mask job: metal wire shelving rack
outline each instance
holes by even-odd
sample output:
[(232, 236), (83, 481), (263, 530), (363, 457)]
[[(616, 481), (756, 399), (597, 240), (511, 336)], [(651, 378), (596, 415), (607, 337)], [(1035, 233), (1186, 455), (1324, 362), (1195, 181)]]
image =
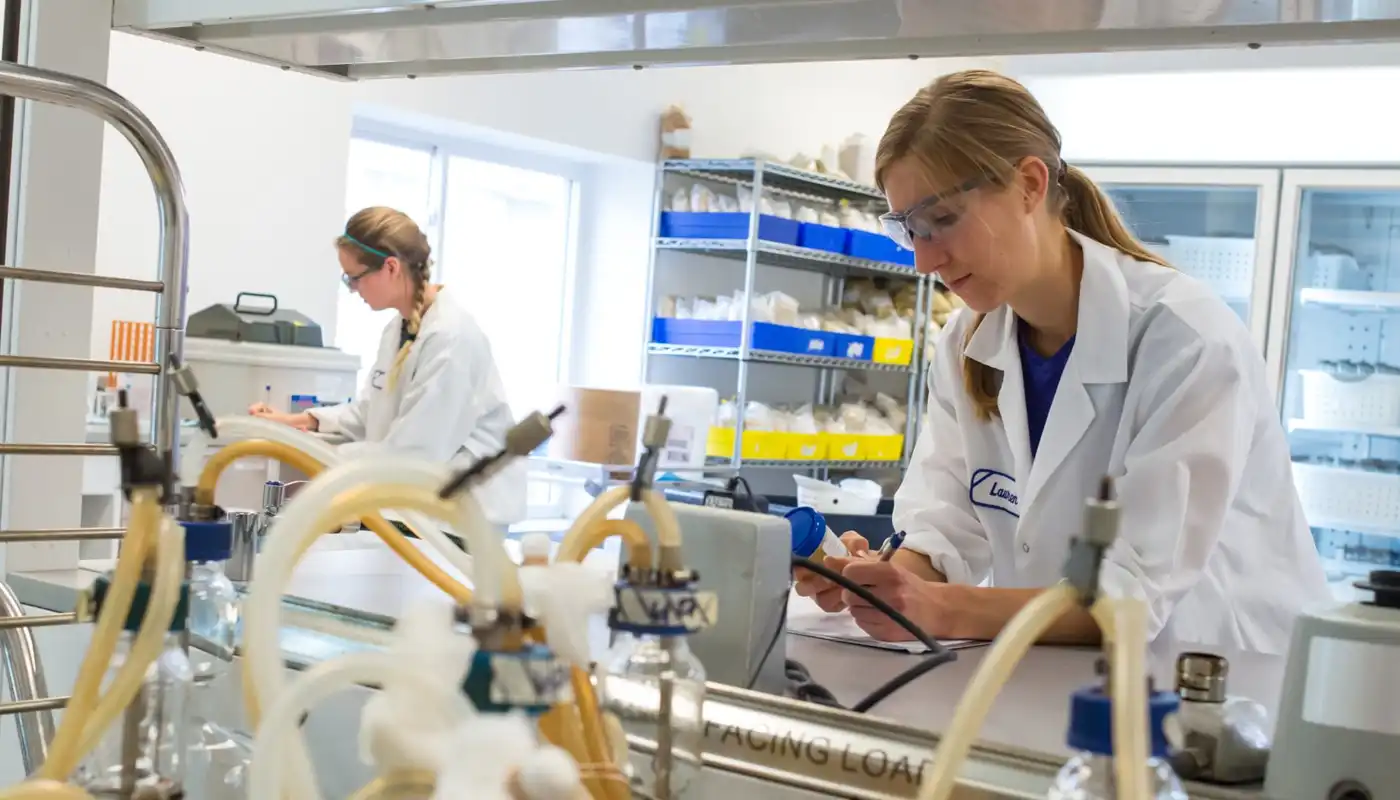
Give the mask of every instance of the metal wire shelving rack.
[[(905, 266), (758, 239), (759, 205), (756, 201), (749, 214), (748, 239), (660, 238), (659, 223), (667, 195), (667, 177), (678, 176), (751, 189), (754, 199), (767, 195), (819, 204), (851, 203), (863, 207), (885, 207), (883, 194), (877, 189), (837, 177), (804, 171), (790, 166), (753, 159), (688, 159), (662, 161), (658, 168), (652, 223), (652, 245), (646, 295), (644, 381), (651, 370), (651, 357), (683, 357), (737, 361), (735, 446), (729, 459), (709, 459), (708, 468), (719, 474), (745, 468), (782, 468), (816, 473), (824, 479), (831, 470), (903, 469), (908, 462), (921, 420), (926, 367), (921, 332), (931, 314), (932, 282)], [(682, 252), (744, 262), (743, 294), (751, 297), (759, 269), (776, 268), (814, 273), (823, 276), (822, 296), (828, 305), (839, 305), (849, 278), (880, 277), (908, 279), (916, 284), (915, 347), (909, 366), (753, 349), (751, 310), (746, 303), (739, 347), (716, 347), (652, 343), (651, 328), (657, 305), (656, 276), (667, 253)], [(813, 403), (830, 404), (837, 397), (841, 370), (906, 374), (908, 419), (904, 433), (904, 452), (898, 461), (745, 459), (741, 453), (751, 365), (775, 365), (820, 369)]]

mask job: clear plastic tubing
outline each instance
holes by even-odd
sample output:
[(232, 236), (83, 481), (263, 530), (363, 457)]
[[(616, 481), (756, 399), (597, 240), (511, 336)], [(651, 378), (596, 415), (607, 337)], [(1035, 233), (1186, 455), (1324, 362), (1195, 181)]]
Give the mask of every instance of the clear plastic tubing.
[(785, 515), (791, 526), (792, 548), (794, 556), (811, 559), (819, 550), (827, 556), (844, 558), (850, 555), (848, 550), (837, 535), (829, 528), (823, 515), (814, 509), (805, 506), (794, 508)]
[[(279, 644), (281, 594), (287, 583), (306, 539), (321, 534), (315, 527), (319, 517), (344, 491), (377, 483), (419, 484), (437, 489), (449, 479), (448, 465), (392, 456), (367, 460), (357, 460), (328, 469), (303, 488), (294, 502), (289, 503), (275, 520), (260, 555), (245, 610), (245, 637), (252, 655), (247, 665), (262, 703), (275, 702), (283, 683), (283, 666)], [(480, 566), (476, 574), (476, 602), (493, 605), (501, 598), (500, 577), (516, 569), (501, 541), (484, 516), (479, 505), (469, 492), (458, 497), (464, 516), (475, 521), (460, 531)], [(294, 737), (294, 744), (283, 756), (297, 763), (292, 766), (295, 773), (309, 778), (310, 762), (302, 742)]]
[[(250, 439), (266, 439), (298, 449), (330, 468), (342, 462), (336, 447), (309, 433), (269, 420), (248, 416), (232, 416), (216, 419), (219, 444)], [(472, 579), (473, 559), (446, 536), (437, 522), (417, 512), (395, 512), (421, 537), (431, 546), (456, 570), (468, 579)], [(200, 431), (191, 441), (190, 447), (182, 461), (182, 484), (194, 486), (205, 461), (205, 454), (211, 443), (206, 433)]]
[[(404, 668), (392, 653), (370, 652), (347, 655), (316, 665), (293, 681), (286, 691), (280, 693), (264, 715), (255, 740), (248, 798), (262, 799), (293, 796), (299, 800), (319, 800), (321, 795), (312, 775), (310, 785), (284, 792), (282, 786), (289, 748), (300, 739), (300, 721), (303, 715), (332, 695), (358, 685), (412, 681), (422, 685), (416, 671)], [(437, 687), (427, 683), (422, 690), (429, 691)], [(441, 697), (442, 702), (450, 702), (453, 698)]]

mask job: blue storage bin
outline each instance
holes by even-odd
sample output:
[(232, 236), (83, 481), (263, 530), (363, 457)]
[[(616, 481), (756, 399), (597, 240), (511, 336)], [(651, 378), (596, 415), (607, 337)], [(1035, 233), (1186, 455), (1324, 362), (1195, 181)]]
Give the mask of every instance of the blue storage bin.
[[(660, 318), (654, 318), (651, 341), (658, 344), (666, 344), (717, 347), (740, 347), (741, 323), (737, 321), (718, 321)], [(751, 349), (819, 356), (831, 356), (835, 346), (835, 334), (767, 323), (758, 322), (753, 324)]]
[[(739, 212), (668, 212), (661, 213), (659, 235), (663, 238), (748, 239), (750, 214)], [(768, 215), (759, 215), (758, 239), (784, 244), (797, 245), (800, 225), (796, 221)]]
[(875, 339), (868, 336), (838, 333), (833, 335), (835, 339), (832, 356), (862, 361), (872, 361)]
[(835, 345), (835, 334), (826, 332), (760, 322), (754, 323), (751, 349), (816, 356), (829, 356), (833, 353)]
[(848, 246), (847, 242), (850, 232), (846, 229), (813, 223), (799, 223), (798, 246), (834, 253), (844, 254)]
[(908, 266), (914, 266), (914, 251), (903, 249), (887, 236), (853, 229), (849, 234), (849, 244), (846, 254), (853, 257)]
[(736, 321), (722, 321), (666, 318), (658, 317), (653, 320), (652, 342), (662, 344), (725, 347), (737, 347), (739, 342), (741, 323)]

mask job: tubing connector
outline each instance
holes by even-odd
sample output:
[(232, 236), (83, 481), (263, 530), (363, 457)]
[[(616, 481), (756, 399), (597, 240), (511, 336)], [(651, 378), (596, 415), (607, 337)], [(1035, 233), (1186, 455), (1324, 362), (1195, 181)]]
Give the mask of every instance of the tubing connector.
[(647, 418), (643, 429), (642, 442), (644, 450), (634, 474), (631, 486), (631, 502), (640, 502), (644, 491), (652, 488), (659, 457), (667, 443), (672, 423), (665, 415), (668, 398), (663, 395), (660, 399), (657, 412)]
[(122, 489), (127, 498), (131, 498), (132, 490), (137, 487), (158, 487), (161, 491), (158, 501), (163, 505), (173, 501), (176, 497), (173, 484), (173, 457), (170, 451), (160, 454), (141, 440), (139, 417), (136, 411), (129, 406), (128, 392), (124, 389), (118, 391), (118, 405), (109, 415), (109, 420), (111, 443), (118, 449)]
[(537, 718), (558, 704), (573, 701), (569, 665), (557, 656), (548, 645), (529, 640), (537, 627), (536, 619), (522, 613), (503, 610), (469, 609), (459, 606), (457, 610), (458, 623), (468, 621), (478, 646), (462, 686), (463, 692), (479, 711), (489, 713), (523, 712)]
[(198, 383), (193, 371), (188, 365), (182, 364), (178, 356), (172, 353), (169, 357), (169, 375), (178, 393), (189, 400), (196, 415), (198, 426), (212, 439), (217, 438), (215, 417), (204, 400), (198, 388)]
[(1098, 495), (1085, 501), (1084, 535), (1071, 538), (1068, 555), (1062, 573), (1063, 579), (1073, 587), (1079, 596), (1081, 604), (1086, 607), (1092, 605), (1098, 597), (1101, 566), (1103, 559), (1117, 537), (1121, 512), (1121, 508), (1115, 498), (1113, 479), (1105, 475), (1101, 480)]
[(471, 485), (477, 484), (493, 475), (511, 458), (526, 458), (553, 435), (552, 422), (564, 413), (566, 407), (559, 405), (547, 414), (537, 411), (531, 413), (506, 432), (504, 448), (492, 456), (479, 460), (464, 470), (454, 475), (440, 491), (439, 496), (444, 499), (449, 499)]

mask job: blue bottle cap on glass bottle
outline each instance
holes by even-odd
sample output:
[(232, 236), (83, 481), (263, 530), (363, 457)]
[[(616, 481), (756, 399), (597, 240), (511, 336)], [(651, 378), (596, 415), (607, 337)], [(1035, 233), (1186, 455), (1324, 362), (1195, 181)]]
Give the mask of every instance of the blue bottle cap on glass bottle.
[[(1098, 685), (1076, 691), (1072, 696), (1067, 743), (1071, 749), (1107, 756), (1113, 755), (1112, 727), (1112, 701)], [(1168, 757), (1170, 748), (1165, 731), (1165, 720), (1179, 709), (1179, 698), (1174, 692), (1153, 692), (1148, 696), (1150, 737), (1150, 755), (1159, 758)]]
[(232, 524), (226, 521), (212, 522), (190, 521), (181, 521), (181, 525), (185, 532), (185, 559), (190, 562), (215, 562), (228, 560), (231, 556), (232, 540)]
[(822, 544), (827, 526), (826, 520), (821, 513), (810, 507), (796, 507), (784, 515), (791, 525), (791, 541), (793, 554), (803, 558), (809, 558), (819, 550)]

